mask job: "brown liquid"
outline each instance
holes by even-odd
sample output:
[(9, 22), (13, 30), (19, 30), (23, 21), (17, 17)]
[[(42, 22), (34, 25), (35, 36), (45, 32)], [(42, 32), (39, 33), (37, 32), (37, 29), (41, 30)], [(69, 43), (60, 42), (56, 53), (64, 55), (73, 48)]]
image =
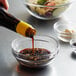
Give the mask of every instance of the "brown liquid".
[(34, 55), (34, 37), (32, 37), (32, 52)]
[[(20, 51), (21, 54), (24, 54), (24, 55), (20, 55), (20, 57), (27, 60), (32, 60), (33, 61), (41, 60), (41, 59), (47, 59), (49, 56), (46, 56), (47, 54), (50, 54), (50, 52), (47, 50), (42, 48), (33, 48), (33, 49), (32, 48), (27, 48)], [(34, 51), (34, 53), (31, 52)], [(24, 55), (26, 55), (24, 56)], [(27, 56), (25, 57), (25, 56)], [(44, 55), (44, 56), (43, 56)]]
[[(47, 49), (41, 48), (35, 48), (34, 45), (34, 37), (30, 37), (32, 38), (32, 48), (27, 48), (20, 51), (21, 54), (25, 54), (23, 55), (18, 55), (20, 56), (24, 59), (36, 61), (38, 60), (45, 59), (48, 57), (42, 55), (44, 55), (50, 54), (50, 53)], [(24, 57), (24, 55), (25, 55), (25, 56)], [(41, 56), (42, 56), (42, 57), (41, 58)]]

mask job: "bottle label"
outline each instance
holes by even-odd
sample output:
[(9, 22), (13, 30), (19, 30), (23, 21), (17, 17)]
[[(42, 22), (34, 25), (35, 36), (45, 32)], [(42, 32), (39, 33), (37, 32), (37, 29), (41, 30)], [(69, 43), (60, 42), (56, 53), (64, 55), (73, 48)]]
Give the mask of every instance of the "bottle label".
[(26, 32), (29, 27), (32, 28), (34, 28), (29, 24), (25, 22), (21, 21), (17, 24), (16, 31), (16, 32), (22, 34), (20, 35), (26, 36)]

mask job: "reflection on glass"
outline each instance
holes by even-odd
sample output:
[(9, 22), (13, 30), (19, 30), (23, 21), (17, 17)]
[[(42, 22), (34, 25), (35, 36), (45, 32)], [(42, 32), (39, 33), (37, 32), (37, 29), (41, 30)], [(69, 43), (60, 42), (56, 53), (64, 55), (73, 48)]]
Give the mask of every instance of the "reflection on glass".
[(72, 56), (75, 60), (76, 56), (76, 38), (74, 38), (70, 40), (70, 44), (73, 49), (72, 54)]

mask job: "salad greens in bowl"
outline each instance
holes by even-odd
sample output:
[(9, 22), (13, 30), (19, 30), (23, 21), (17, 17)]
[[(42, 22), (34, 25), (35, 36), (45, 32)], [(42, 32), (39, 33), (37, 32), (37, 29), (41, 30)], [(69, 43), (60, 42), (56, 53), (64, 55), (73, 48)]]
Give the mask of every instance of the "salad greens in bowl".
[(72, 2), (74, 0), (23, 0), (27, 10), (31, 15), (37, 18), (45, 20), (54, 19), (59, 17), (69, 6)]

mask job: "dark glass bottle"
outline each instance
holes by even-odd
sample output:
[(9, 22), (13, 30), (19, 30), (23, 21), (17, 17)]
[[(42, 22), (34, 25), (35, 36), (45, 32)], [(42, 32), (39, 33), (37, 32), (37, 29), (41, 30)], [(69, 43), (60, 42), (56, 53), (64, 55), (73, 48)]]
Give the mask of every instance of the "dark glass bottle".
[(30, 37), (34, 37), (32, 36), (36, 34), (36, 30), (29, 24), (18, 19), (13, 16), (7, 12), (4, 8), (0, 7), (0, 24), (5, 27), (20, 34), (24, 36)]

